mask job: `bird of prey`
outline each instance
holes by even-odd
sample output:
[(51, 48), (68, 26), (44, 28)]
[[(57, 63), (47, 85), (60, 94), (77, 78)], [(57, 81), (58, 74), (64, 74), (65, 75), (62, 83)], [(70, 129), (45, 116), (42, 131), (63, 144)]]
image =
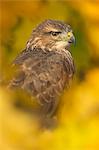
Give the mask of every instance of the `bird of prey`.
[(25, 49), (17, 56), (13, 62), (13, 64), (18, 66), (19, 68), (18, 74), (12, 79), (9, 85), (12, 88), (16, 87), (24, 89), (37, 99), (38, 102), (41, 107), (44, 114), (51, 117), (54, 116), (55, 113), (59, 103), (59, 95), (61, 94), (65, 87), (68, 87), (69, 83), (72, 78), (75, 71), (74, 63), (70, 50), (70, 45), (75, 42), (75, 38), (72, 31), (71, 26), (61, 21), (55, 20), (45, 20), (45, 21), (38, 25), (33, 31), (31, 35), (29, 40), (27, 42)]

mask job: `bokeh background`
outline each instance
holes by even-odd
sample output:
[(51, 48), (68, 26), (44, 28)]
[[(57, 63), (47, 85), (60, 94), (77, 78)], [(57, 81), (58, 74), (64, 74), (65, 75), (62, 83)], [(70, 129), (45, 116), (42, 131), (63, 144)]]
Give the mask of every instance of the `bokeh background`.
[[(0, 150), (99, 150), (99, 0), (59, 0), (61, 1), (53, 0), (2, 0), (0, 2), (0, 81), (1, 85), (0, 90)], [(27, 39), (28, 39), (34, 27), (45, 19), (51, 19), (62, 20), (68, 23), (72, 26), (76, 39), (76, 45), (71, 47), (71, 51), (75, 61), (76, 69), (76, 73), (72, 84), (70, 89), (62, 94), (61, 99), (62, 103), (57, 114), (58, 126), (52, 130), (53, 129), (39, 129), (37, 123), (33, 117), (31, 111), (35, 104), (26, 93), (18, 91), (7, 91), (6, 85), (9, 80), (13, 74), (13, 68), (11, 67), (11, 63), (17, 54), (25, 47)]]

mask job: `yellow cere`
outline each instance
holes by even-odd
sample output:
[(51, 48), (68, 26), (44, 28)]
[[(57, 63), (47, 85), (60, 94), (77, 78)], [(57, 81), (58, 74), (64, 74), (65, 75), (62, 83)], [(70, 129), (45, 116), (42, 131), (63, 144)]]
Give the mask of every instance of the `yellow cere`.
[(72, 33), (70, 32), (67, 33), (68, 37), (70, 37)]

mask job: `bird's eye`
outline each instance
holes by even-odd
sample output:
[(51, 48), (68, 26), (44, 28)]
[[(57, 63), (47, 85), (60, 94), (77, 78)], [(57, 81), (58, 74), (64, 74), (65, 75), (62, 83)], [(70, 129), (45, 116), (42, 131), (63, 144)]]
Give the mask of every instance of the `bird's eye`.
[(51, 31), (51, 35), (54, 36), (56, 36), (60, 34), (62, 32), (57, 32)]

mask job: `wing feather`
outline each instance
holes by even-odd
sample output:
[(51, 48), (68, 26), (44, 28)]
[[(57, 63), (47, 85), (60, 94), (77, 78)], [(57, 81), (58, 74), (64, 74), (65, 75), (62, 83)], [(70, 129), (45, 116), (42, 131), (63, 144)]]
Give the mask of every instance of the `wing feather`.
[(11, 84), (17, 87), (18, 85), (22, 87), (21, 88), (25, 89), (30, 92), (33, 96), (35, 96), (43, 103), (44, 101), (48, 102), (51, 101), (52, 97), (57, 97), (62, 90), (63, 90), (67, 83), (68, 86), (68, 74), (74, 73), (73, 72), (73, 67), (71, 63), (72, 61), (71, 59), (69, 62), (67, 58), (66, 60), (59, 54), (51, 51), (50, 53), (49, 51), (45, 52), (44, 51), (40, 49), (37, 49), (33, 51), (27, 51), (25, 50), (15, 59), (14, 64), (19, 64), (21, 69), (20, 70), (24, 73), (20, 76), (21, 75), (17, 76), (14, 80), (12, 80)]

